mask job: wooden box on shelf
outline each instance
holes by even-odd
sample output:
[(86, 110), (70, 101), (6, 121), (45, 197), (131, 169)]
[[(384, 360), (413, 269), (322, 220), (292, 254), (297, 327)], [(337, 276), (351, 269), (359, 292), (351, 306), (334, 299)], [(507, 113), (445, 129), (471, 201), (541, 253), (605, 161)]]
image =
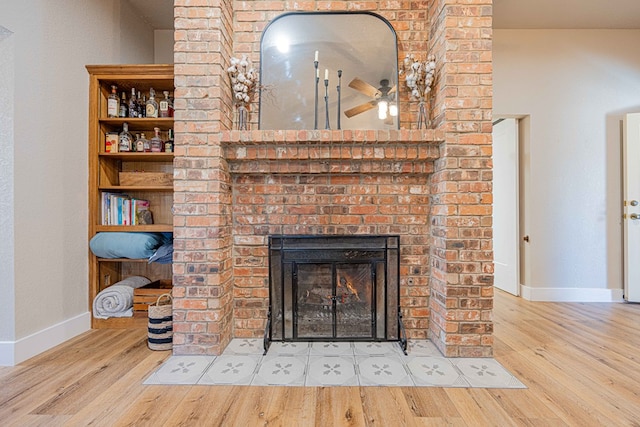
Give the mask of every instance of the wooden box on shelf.
[(172, 282), (165, 280), (159, 280), (148, 284), (140, 288), (134, 289), (133, 306), (133, 310), (137, 312), (148, 312), (148, 306), (156, 303), (159, 297), (164, 294), (171, 294)]
[[(98, 232), (173, 232), (173, 152), (114, 152), (107, 149), (107, 134), (112, 139), (127, 123), (129, 132), (134, 135), (144, 133), (147, 139), (154, 134), (154, 128), (159, 128), (161, 136), (167, 135), (174, 124), (174, 117), (108, 117), (108, 99), (114, 85), (120, 98), (124, 91), (128, 100), (132, 91), (148, 94), (153, 87), (158, 100), (163, 99), (163, 92), (174, 93), (174, 82), (173, 65), (144, 64), (140, 65), (88, 65), (89, 83), (89, 240)], [(107, 286), (131, 275), (140, 275), (155, 281), (171, 282), (172, 269), (170, 264), (149, 264), (146, 259), (114, 259), (98, 258), (89, 251), (89, 308), (98, 293)], [(123, 199), (136, 199), (146, 201), (153, 217), (153, 224), (121, 225), (126, 222), (104, 222), (105, 208), (103, 201), (107, 193)], [(92, 326), (96, 328), (113, 328), (146, 326), (140, 320), (147, 317), (145, 312), (134, 312), (134, 318), (93, 319)]]
[(133, 172), (119, 172), (119, 181), (121, 186), (164, 186), (173, 187), (173, 176), (171, 173), (155, 172), (141, 172), (135, 171)]

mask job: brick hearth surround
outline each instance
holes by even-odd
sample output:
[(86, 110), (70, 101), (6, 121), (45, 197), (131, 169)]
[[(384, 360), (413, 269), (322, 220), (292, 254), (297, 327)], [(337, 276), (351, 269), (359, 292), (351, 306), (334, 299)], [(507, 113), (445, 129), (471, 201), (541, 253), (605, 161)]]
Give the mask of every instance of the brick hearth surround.
[[(399, 234), (401, 238), (401, 307), (409, 338), (430, 338), (447, 357), (491, 357), (493, 342), (492, 302), (493, 295), (491, 121), (492, 99), (492, 0), (372, 1), (269, 1), (175, 0), (175, 115), (174, 354), (220, 354), (233, 337), (261, 337), (265, 326), (268, 301), (268, 234)], [(273, 18), (288, 11), (372, 11), (388, 19), (398, 34), (399, 60), (407, 53), (435, 53), (438, 63), (435, 86), (429, 103), (430, 129), (413, 131), (416, 103), (408, 103), (406, 91), (401, 90), (401, 130), (381, 131), (232, 130), (234, 112), (226, 69), (231, 56), (246, 54), (258, 65), (261, 33)], [(257, 102), (251, 105), (251, 129), (257, 129)]]

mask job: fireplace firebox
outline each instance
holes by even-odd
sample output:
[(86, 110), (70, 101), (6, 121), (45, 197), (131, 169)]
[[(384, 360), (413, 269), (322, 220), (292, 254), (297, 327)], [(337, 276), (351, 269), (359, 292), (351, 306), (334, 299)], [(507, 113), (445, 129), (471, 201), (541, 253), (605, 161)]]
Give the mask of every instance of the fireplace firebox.
[(406, 353), (406, 336), (402, 324), (399, 303), (399, 236), (298, 236), (274, 235), (269, 237), (269, 265), (270, 293), (268, 319), (264, 340), (265, 354), (272, 341), (398, 341)]

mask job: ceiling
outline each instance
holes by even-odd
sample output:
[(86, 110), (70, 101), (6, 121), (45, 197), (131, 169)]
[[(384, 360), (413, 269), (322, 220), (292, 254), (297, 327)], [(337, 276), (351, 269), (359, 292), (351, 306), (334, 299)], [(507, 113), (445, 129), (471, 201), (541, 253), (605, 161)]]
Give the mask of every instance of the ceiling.
[(173, 22), (174, 17), (173, 12), (173, 0), (128, 0), (132, 7), (139, 12), (140, 17), (145, 21), (153, 28), (157, 30), (170, 30), (174, 29)]
[[(494, 28), (500, 29), (640, 29), (640, 0), (493, 0), (494, 18)], [(141, 17), (155, 29), (173, 29), (173, 0), (128, 0), (134, 9), (138, 10)]]

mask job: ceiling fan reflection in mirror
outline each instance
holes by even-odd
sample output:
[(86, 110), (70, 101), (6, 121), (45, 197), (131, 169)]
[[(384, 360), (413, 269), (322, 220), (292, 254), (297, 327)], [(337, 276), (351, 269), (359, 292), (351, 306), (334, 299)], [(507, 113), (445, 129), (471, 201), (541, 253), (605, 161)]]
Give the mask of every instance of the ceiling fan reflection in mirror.
[(372, 85), (364, 81), (357, 77), (355, 77), (348, 86), (362, 93), (367, 96), (372, 98), (372, 100), (356, 106), (345, 111), (345, 115), (349, 118), (378, 107), (378, 118), (385, 121), (386, 124), (393, 124), (393, 117), (396, 117), (398, 113), (397, 104), (395, 99), (396, 85), (390, 88), (388, 79), (382, 79), (380, 82), (380, 87), (376, 88)]

